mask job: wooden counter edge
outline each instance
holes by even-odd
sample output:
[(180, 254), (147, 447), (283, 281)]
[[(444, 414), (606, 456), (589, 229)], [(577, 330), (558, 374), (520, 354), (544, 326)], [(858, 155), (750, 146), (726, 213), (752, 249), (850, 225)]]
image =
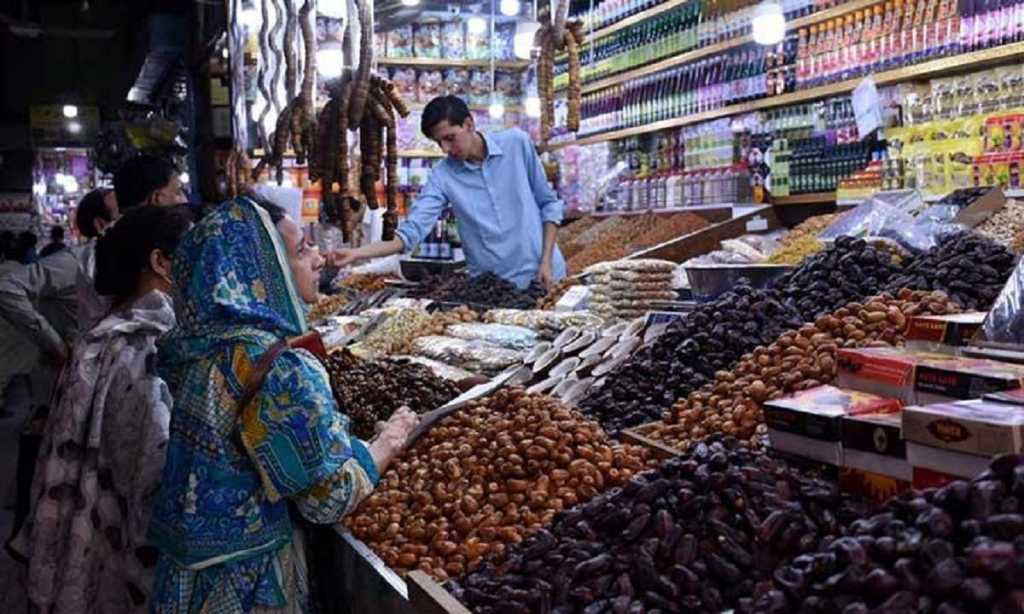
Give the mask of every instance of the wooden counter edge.
[(440, 585), (424, 572), (419, 570), (415, 570), (406, 575), (406, 582), (408, 589), (408, 596), (410, 603), (417, 614), (471, 614), (469, 610)]
[(683, 455), (684, 452), (648, 437), (640, 432), (654, 423), (649, 423), (637, 427), (624, 429), (620, 433), (621, 440), (625, 443), (631, 443), (645, 447), (651, 450), (655, 457), (665, 459)]

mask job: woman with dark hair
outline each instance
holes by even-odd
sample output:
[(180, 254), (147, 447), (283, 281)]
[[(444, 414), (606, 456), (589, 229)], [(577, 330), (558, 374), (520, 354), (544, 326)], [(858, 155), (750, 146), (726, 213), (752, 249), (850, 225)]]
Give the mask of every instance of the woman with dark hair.
[(32, 608), (45, 612), (147, 612), (156, 552), (144, 538), (164, 462), (171, 403), (166, 385), (156, 372), (156, 340), (176, 324), (171, 301), (171, 257), (191, 224), (191, 216), (183, 207), (145, 207), (128, 212), (98, 240), (96, 251), (96, 290), (113, 301), (109, 314), (80, 337), (56, 390), (32, 487), (33, 509), (15, 545), (29, 559), (28, 594)]
[(174, 257), (177, 326), (160, 346), (161, 365), (175, 402), (161, 488), (149, 534), (160, 555), (153, 591), (154, 611), (182, 613), (304, 612), (310, 609), (304, 537), (290, 515), (290, 507), (309, 523), (328, 525), (337, 523), (371, 492), (417, 421), (407, 409), (399, 410), (371, 443), (350, 436), (348, 419), (337, 411), (326, 371), (314, 354), (288, 341), (307, 332), (303, 305), (316, 301), (318, 273), (324, 262), (315, 248), (307, 244), (298, 225), (275, 206), (262, 206), (245, 197), (221, 205), (196, 225)]

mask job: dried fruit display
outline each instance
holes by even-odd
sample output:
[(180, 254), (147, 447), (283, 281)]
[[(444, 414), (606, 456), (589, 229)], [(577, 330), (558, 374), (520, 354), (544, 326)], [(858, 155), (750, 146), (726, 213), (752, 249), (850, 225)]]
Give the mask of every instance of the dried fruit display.
[(717, 373), (711, 383), (679, 400), (663, 420), (642, 430), (644, 435), (683, 451), (709, 434), (722, 432), (748, 439), (763, 426), (762, 402), (831, 382), (836, 375), (836, 353), (838, 348), (883, 345), (902, 345), (908, 316), (914, 315), (958, 313), (960, 309), (943, 293), (903, 290), (896, 297), (882, 295), (861, 303), (851, 303), (829, 315), (819, 317), (816, 321), (784, 333), (774, 343), (759, 346), (744, 356), (734, 368)]
[(367, 441), (375, 435), (375, 426), (378, 421), (385, 421), (400, 407), (407, 406), (416, 413), (423, 413), (438, 408), (459, 395), (461, 390), (454, 383), (436, 376), (428, 367), (402, 360), (360, 361), (354, 364), (345, 358), (331, 356), (326, 365), (331, 378), (331, 383), (338, 410), (350, 419), (352, 433)]
[(876, 248), (863, 240), (842, 235), (827, 249), (805, 259), (799, 267), (774, 281), (772, 286), (780, 291), (784, 298), (798, 309), (804, 321), (812, 321), (820, 315), (828, 313), (852, 301), (860, 300), (882, 291), (891, 277), (898, 272), (898, 267), (893, 264), (891, 254)]
[(405, 353), (416, 338), (426, 335), (433, 334), (432, 316), (421, 309), (410, 308), (399, 310), (391, 315), (364, 338), (360, 345), (375, 352), (383, 354)]
[(628, 249), (632, 253), (644, 249), (650, 248), (670, 240), (689, 234), (706, 227), (709, 223), (706, 218), (689, 212), (680, 212), (678, 213), (652, 213), (638, 217), (638, 224), (634, 231), (634, 236), (630, 237)]
[(845, 614), (876, 612), (934, 612), (940, 614), (979, 612), (1004, 614), (1024, 612), (1024, 471), (1024, 455), (995, 457), (987, 470), (969, 482), (957, 481), (938, 489), (907, 493), (889, 501), (877, 514), (851, 523), (847, 536), (825, 542), (818, 550), (805, 552), (774, 572), (773, 582), (738, 604), (738, 613), (841, 612)]
[(555, 15), (555, 21), (542, 26), (535, 34), (535, 46), (540, 48), (541, 54), (538, 63), (538, 89), (541, 100), (541, 140), (545, 145), (550, 138), (554, 122), (554, 90), (553, 83), (555, 54), (563, 50), (567, 53), (569, 62), (569, 77), (567, 127), (570, 132), (579, 130), (581, 98), (581, 85), (579, 49), (584, 43), (585, 35), (581, 21), (567, 22), (569, 0), (564, 0), (552, 9)]
[(448, 583), (451, 594), (478, 613), (595, 612), (630, 613), (665, 612), (724, 612), (752, 593), (757, 582), (768, 579), (778, 563), (794, 555), (816, 551), (829, 535), (839, 535), (844, 524), (859, 516), (861, 510), (844, 505), (835, 484), (813, 479), (734, 439), (699, 444), (685, 457), (674, 458), (585, 504), (557, 515), (551, 528), (540, 530), (510, 551), (505, 563), (488, 563), (465, 578)]
[(782, 245), (764, 261), (769, 264), (799, 264), (808, 257), (819, 252), (826, 246), (812, 235), (803, 235)]
[(567, 224), (558, 230), (558, 245), (564, 256), (568, 258), (579, 249), (576, 244), (580, 236), (592, 228), (611, 218), (602, 218), (591, 216), (587, 216)]
[(569, 272), (578, 273), (595, 264), (623, 258), (635, 252), (696, 231), (708, 226), (706, 218), (687, 212), (667, 214), (663, 213), (648, 213), (644, 215), (631, 217), (613, 216), (581, 233), (578, 237), (574, 246), (566, 255)]
[(343, 287), (366, 293), (375, 292), (387, 288), (389, 278), (387, 275), (368, 273), (353, 274), (346, 277), (340, 284)]
[(742, 284), (711, 302), (701, 305), (685, 319), (672, 324), (666, 332), (651, 345), (640, 350), (628, 361), (608, 376), (608, 382), (580, 404), (584, 412), (599, 420), (606, 431), (613, 432), (657, 419), (678, 399), (708, 383), (717, 371), (728, 369), (745, 353), (760, 345), (767, 345), (777, 339), (784, 331), (799, 328), (803, 321), (796, 310), (779, 300), (775, 294)]
[(526, 289), (520, 289), (510, 282), (490, 272), (474, 276), (459, 274), (433, 277), (425, 280), (420, 284), (426, 289), (424, 297), (434, 300), (449, 303), (457, 303), (483, 307), (529, 309), (534, 307), (539, 299), (546, 294), (546, 290), (537, 282), (533, 282)]
[(527, 394), (520, 389), (503, 390), (450, 416), (426, 433), (387, 471), (374, 493), (345, 521), (353, 534), (374, 549), (392, 569), (401, 572), (420, 569), (440, 580), (460, 576), (487, 561), (501, 562), (510, 547), (551, 522), (555, 514), (627, 481), (647, 464), (647, 449), (613, 443), (596, 424), (548, 397)]
[(1020, 245), (1014, 240), (1024, 232), (1024, 201), (1011, 199), (1006, 202), (1005, 206), (976, 228), (976, 232), (1012, 250), (1016, 253), (1020, 253)]
[(335, 314), (349, 303), (349, 298), (341, 294), (323, 296), (312, 308), (306, 316), (307, 322), (316, 322), (330, 316)]
[(945, 292), (960, 306), (969, 310), (987, 310), (998, 296), (1015, 266), (1015, 256), (1004, 247), (987, 238), (974, 233), (962, 233), (942, 238), (937, 246), (906, 263), (902, 272), (891, 279), (888, 286), (890, 291), (903, 287), (925, 290), (939, 290)]

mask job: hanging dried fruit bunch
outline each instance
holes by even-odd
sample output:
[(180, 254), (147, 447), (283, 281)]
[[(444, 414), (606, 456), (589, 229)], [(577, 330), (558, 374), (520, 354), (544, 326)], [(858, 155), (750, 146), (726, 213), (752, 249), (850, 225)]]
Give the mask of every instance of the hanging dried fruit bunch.
[(549, 140), (554, 122), (554, 60), (556, 53), (564, 50), (568, 54), (569, 68), (568, 107), (567, 129), (574, 132), (579, 129), (581, 100), (580, 56), (578, 51), (584, 40), (582, 21), (567, 22), (568, 0), (560, 3), (557, 9), (555, 23), (542, 26), (535, 35), (535, 45), (541, 49), (538, 67), (538, 90), (541, 101), (541, 140), (545, 143)]
[(248, 192), (248, 187), (250, 183), (249, 177), (252, 170), (251, 162), (247, 154), (236, 147), (231, 150), (228, 156), (225, 164), (227, 197), (232, 199), (236, 197), (240, 194)]

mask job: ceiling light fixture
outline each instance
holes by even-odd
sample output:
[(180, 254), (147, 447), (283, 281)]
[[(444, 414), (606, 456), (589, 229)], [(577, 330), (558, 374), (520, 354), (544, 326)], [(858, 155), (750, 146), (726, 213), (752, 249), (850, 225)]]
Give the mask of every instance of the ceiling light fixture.
[(467, 20), (467, 30), (469, 34), (479, 35), (485, 33), (487, 29), (487, 23), (485, 19), (477, 15), (474, 15)]
[(786, 23), (782, 6), (774, 0), (764, 0), (755, 7), (752, 25), (752, 36), (755, 42), (762, 45), (775, 45), (782, 41), (785, 35)]
[(519, 14), (520, 8), (519, 0), (500, 0), (500, 12), (506, 16), (515, 16)]
[(64, 105), (62, 109), (63, 116), (68, 119), (75, 119), (78, 115), (78, 107), (75, 105)]

